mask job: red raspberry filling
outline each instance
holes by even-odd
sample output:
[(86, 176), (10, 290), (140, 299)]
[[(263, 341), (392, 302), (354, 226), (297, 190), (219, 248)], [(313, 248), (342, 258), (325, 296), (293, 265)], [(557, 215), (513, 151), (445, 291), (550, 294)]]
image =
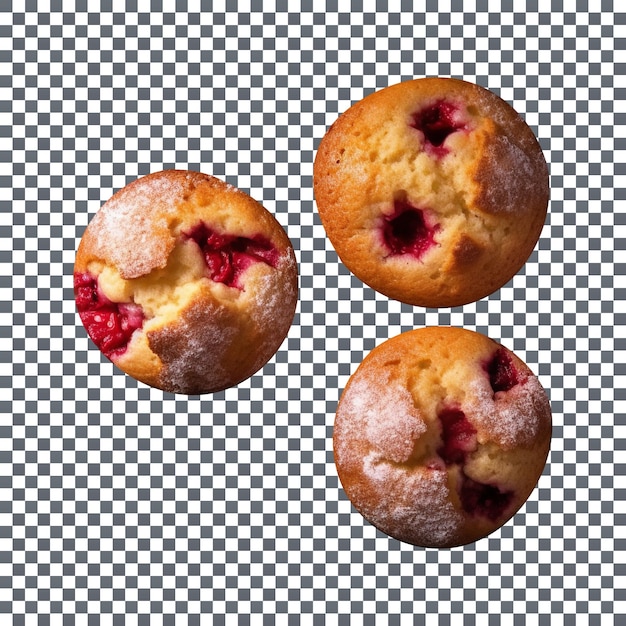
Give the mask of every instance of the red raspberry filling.
[[(447, 466), (452, 465), (464, 466), (467, 454), (477, 449), (476, 429), (467, 419), (462, 411), (456, 408), (445, 408), (439, 414), (442, 430), (441, 434), (442, 444), (438, 449), (437, 453)], [(471, 515), (482, 516), (494, 521), (500, 518), (509, 505), (513, 496), (513, 492), (503, 492), (495, 485), (478, 482), (470, 478), (462, 471), (460, 483), (459, 495), (463, 509)]]
[(243, 289), (240, 280), (242, 273), (253, 264), (259, 262), (275, 267), (278, 263), (279, 253), (270, 241), (259, 235), (252, 238), (217, 233), (202, 222), (185, 235), (192, 240), (201, 248), (210, 276), (213, 281), (222, 283), (228, 286)]
[(465, 128), (465, 124), (460, 124), (454, 120), (454, 114), (458, 111), (458, 107), (448, 101), (440, 100), (434, 104), (418, 112), (413, 115), (413, 127), (422, 133), (426, 142), (426, 149), (430, 152), (438, 156), (446, 155), (448, 151), (443, 145), (449, 135)]
[(476, 438), (476, 430), (468, 420), (463, 412), (457, 409), (444, 409), (439, 415), (442, 428), (442, 438), (443, 444), (437, 451), (439, 455), (447, 465), (459, 463), (460, 464), (464, 463), (467, 453), (475, 450), (477, 445)]
[(514, 366), (509, 352), (503, 348), (499, 348), (485, 367), (490, 379), (490, 383), (494, 393), (501, 391), (508, 391), (520, 382), (518, 373)]
[(402, 200), (395, 200), (394, 205), (394, 211), (392, 215), (384, 217), (384, 221), (382, 229), (382, 234), (385, 244), (390, 251), (392, 255), (410, 254), (419, 260), (427, 250), (435, 244), (434, 234), (440, 229), (438, 225), (430, 226), (424, 216), (424, 211)]
[(512, 491), (502, 491), (495, 485), (481, 483), (474, 480), (463, 474), (463, 479), (460, 490), (460, 498), (464, 510), (471, 514), (488, 518), (492, 521), (497, 521), (503, 514), (509, 506), (514, 495)]
[(97, 279), (89, 273), (75, 273), (74, 278), (74, 288), (77, 308), (81, 319), (90, 337), (101, 351), (110, 359), (121, 356), (126, 350), (129, 342), (134, 331), (142, 327), (144, 320), (144, 315), (141, 307), (133, 303), (115, 303), (108, 299), (98, 288)]

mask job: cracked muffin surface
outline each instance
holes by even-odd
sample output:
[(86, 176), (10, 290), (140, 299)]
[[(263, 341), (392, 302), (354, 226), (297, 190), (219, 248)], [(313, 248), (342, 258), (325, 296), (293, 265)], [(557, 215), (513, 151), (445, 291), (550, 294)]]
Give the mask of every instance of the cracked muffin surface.
[(532, 371), (511, 351), (480, 333), (452, 327), (432, 327), (410, 331), (388, 340), (373, 350), (351, 376), (337, 408), (333, 437), (335, 463), (344, 490), (355, 508), (373, 525), (398, 540), (424, 547), (451, 547), (474, 542), (499, 528), (519, 510), (535, 488), (546, 462), (551, 438), (551, 412), (547, 394)]
[(277, 351), (291, 326), (297, 301), (297, 271), (294, 250), (283, 228), (263, 206), (239, 189), (206, 174), (181, 170), (168, 170), (139, 178), (122, 189), (103, 205), (88, 226), (78, 248), (74, 270), (74, 286), (78, 312), (91, 339), (116, 366), (143, 383), (174, 393), (197, 394), (219, 391), (239, 383), (257, 372)]
[(541, 149), (531, 129), (508, 103), (482, 87), (458, 79), (422, 78), (394, 85), (371, 94), (352, 106), (335, 121), (321, 141), (314, 164), (314, 192), (319, 213), (328, 236), (343, 263), (363, 282), (389, 297), (410, 304), (431, 307), (456, 306), (472, 302), (493, 293), (511, 279), (527, 261), (539, 237), (546, 217), (549, 194), (548, 168)]

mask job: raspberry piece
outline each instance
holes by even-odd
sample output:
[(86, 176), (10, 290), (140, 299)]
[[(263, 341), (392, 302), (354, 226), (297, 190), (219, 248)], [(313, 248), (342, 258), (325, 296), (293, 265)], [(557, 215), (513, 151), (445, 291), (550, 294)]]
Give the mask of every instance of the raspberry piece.
[(96, 278), (88, 273), (75, 273), (74, 278), (74, 286), (77, 308), (81, 319), (90, 337), (101, 351), (110, 359), (121, 356), (125, 351), (134, 331), (142, 327), (144, 320), (144, 315), (141, 307), (133, 303), (116, 303), (111, 301), (99, 290)]
[(441, 157), (448, 152), (443, 145), (447, 137), (451, 134), (465, 128), (465, 124), (460, 124), (454, 120), (454, 115), (458, 109), (455, 105), (444, 100), (440, 100), (434, 104), (414, 114), (413, 117), (414, 122), (413, 127), (423, 133), (427, 150)]
[(481, 483), (463, 475), (463, 479), (460, 491), (460, 497), (463, 508), (466, 512), (473, 515), (485, 517), (494, 522), (500, 518), (509, 506), (512, 500), (514, 493), (511, 491), (501, 491), (497, 486), (488, 484)]
[(476, 436), (476, 430), (467, 419), (462, 411), (457, 409), (452, 408), (450, 409), (444, 409), (439, 415), (442, 428), (442, 446), (438, 449), (437, 453), (447, 465), (458, 463), (460, 464), (464, 463), (467, 453), (475, 450), (477, 445)]
[(74, 276), (74, 287), (76, 303), (79, 312), (88, 310), (98, 305), (102, 297), (99, 293), (96, 280), (90, 273), (76, 273)]
[[(476, 429), (467, 419), (462, 411), (456, 408), (447, 408), (439, 413), (442, 430), (441, 436), (442, 444), (436, 452), (446, 465), (464, 465), (467, 454), (477, 449)], [(497, 521), (508, 507), (513, 497), (513, 492), (502, 492), (497, 486), (476, 481), (470, 478), (462, 471), (459, 492), (462, 507), (468, 514), (486, 517), (492, 521)]]
[(393, 255), (410, 254), (418, 259), (435, 243), (434, 236), (439, 227), (438, 225), (430, 226), (424, 216), (424, 211), (403, 200), (395, 200), (394, 205), (394, 211), (392, 215), (384, 217), (384, 222), (382, 230), (383, 240)]
[(202, 222), (184, 236), (196, 242), (203, 254), (212, 281), (223, 283), (230, 287), (243, 288), (240, 283), (240, 275), (251, 265), (258, 262), (262, 262), (273, 267), (277, 266), (279, 254), (270, 241), (259, 235), (251, 238), (217, 233)]
[(518, 373), (513, 365), (511, 357), (508, 351), (503, 348), (499, 348), (490, 361), (486, 364), (485, 368), (489, 376), (491, 386), (494, 392), (503, 391), (507, 391), (519, 383)]

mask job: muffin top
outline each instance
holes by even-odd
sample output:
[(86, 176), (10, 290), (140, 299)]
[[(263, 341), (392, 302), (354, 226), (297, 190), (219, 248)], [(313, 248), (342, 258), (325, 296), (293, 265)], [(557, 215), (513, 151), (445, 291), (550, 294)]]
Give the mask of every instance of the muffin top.
[(473, 542), (500, 527), (520, 508), (532, 491), (545, 465), (551, 434), (551, 415), (548, 397), (535, 375), (514, 353), (481, 334), (457, 328), (437, 327), (412, 330), (386, 341), (369, 354), (350, 379), (337, 408), (333, 439), (337, 471), (348, 497), (366, 519), (390, 536), (419, 546), (446, 547)]
[(220, 390), (237, 383), (253, 374), (275, 353), (291, 325), (297, 300), (297, 270), (293, 248), (286, 234), (274, 217), (259, 203), (239, 189), (203, 173), (169, 169), (140, 178), (120, 190), (104, 204), (87, 227), (77, 251), (74, 273), (77, 307), (89, 334), (104, 354), (120, 368), (141, 381), (168, 391), (195, 394)]
[(511, 106), (488, 90), (462, 80), (440, 78), (423, 78), (397, 84), (376, 92), (359, 101), (338, 118), (321, 141), (314, 165), (314, 190), (319, 213), (330, 240), (343, 262), (355, 275), (376, 290), (402, 302), (429, 307), (456, 306), (484, 298), (508, 282), (525, 263), (538, 240), (546, 215), (549, 193), (548, 169), (543, 153), (531, 129)]

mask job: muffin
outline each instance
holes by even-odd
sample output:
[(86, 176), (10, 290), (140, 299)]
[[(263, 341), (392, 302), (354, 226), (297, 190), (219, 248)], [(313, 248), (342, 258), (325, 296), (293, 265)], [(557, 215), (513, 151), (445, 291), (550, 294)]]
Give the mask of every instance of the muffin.
[(362, 99), (340, 116), (321, 140), (314, 164), (314, 191), (319, 214), (330, 241), (347, 268), (376, 291), (407, 304), (429, 307), (453, 307), (478, 300), (501, 288), (521, 269), (538, 241), (546, 216), (549, 194), (548, 166), (533, 132), (512, 107), (489, 90), (461, 80), (441, 78), (421, 78), (387, 87)]
[(223, 390), (245, 380), (259, 370), (277, 352), (293, 321), (297, 299), (297, 270), (293, 247), (283, 228), (265, 208), (242, 191), (211, 176), (191, 171), (169, 170), (145, 176), (124, 187), (102, 206), (86, 229), (79, 246), (74, 269), (74, 286), (78, 313), (92, 341), (117, 367), (141, 382), (172, 393), (201, 394)]
[(535, 375), (514, 353), (480, 333), (452, 327), (429, 327), (406, 332), (381, 344), (367, 356), (349, 380), (338, 405), (333, 435), (334, 455), (338, 474), (348, 498), (366, 520), (391, 537), (417, 546), (444, 548), (473, 543), (501, 527), (518, 511), (532, 493), (545, 466), (551, 438), (551, 413), (548, 397)]

